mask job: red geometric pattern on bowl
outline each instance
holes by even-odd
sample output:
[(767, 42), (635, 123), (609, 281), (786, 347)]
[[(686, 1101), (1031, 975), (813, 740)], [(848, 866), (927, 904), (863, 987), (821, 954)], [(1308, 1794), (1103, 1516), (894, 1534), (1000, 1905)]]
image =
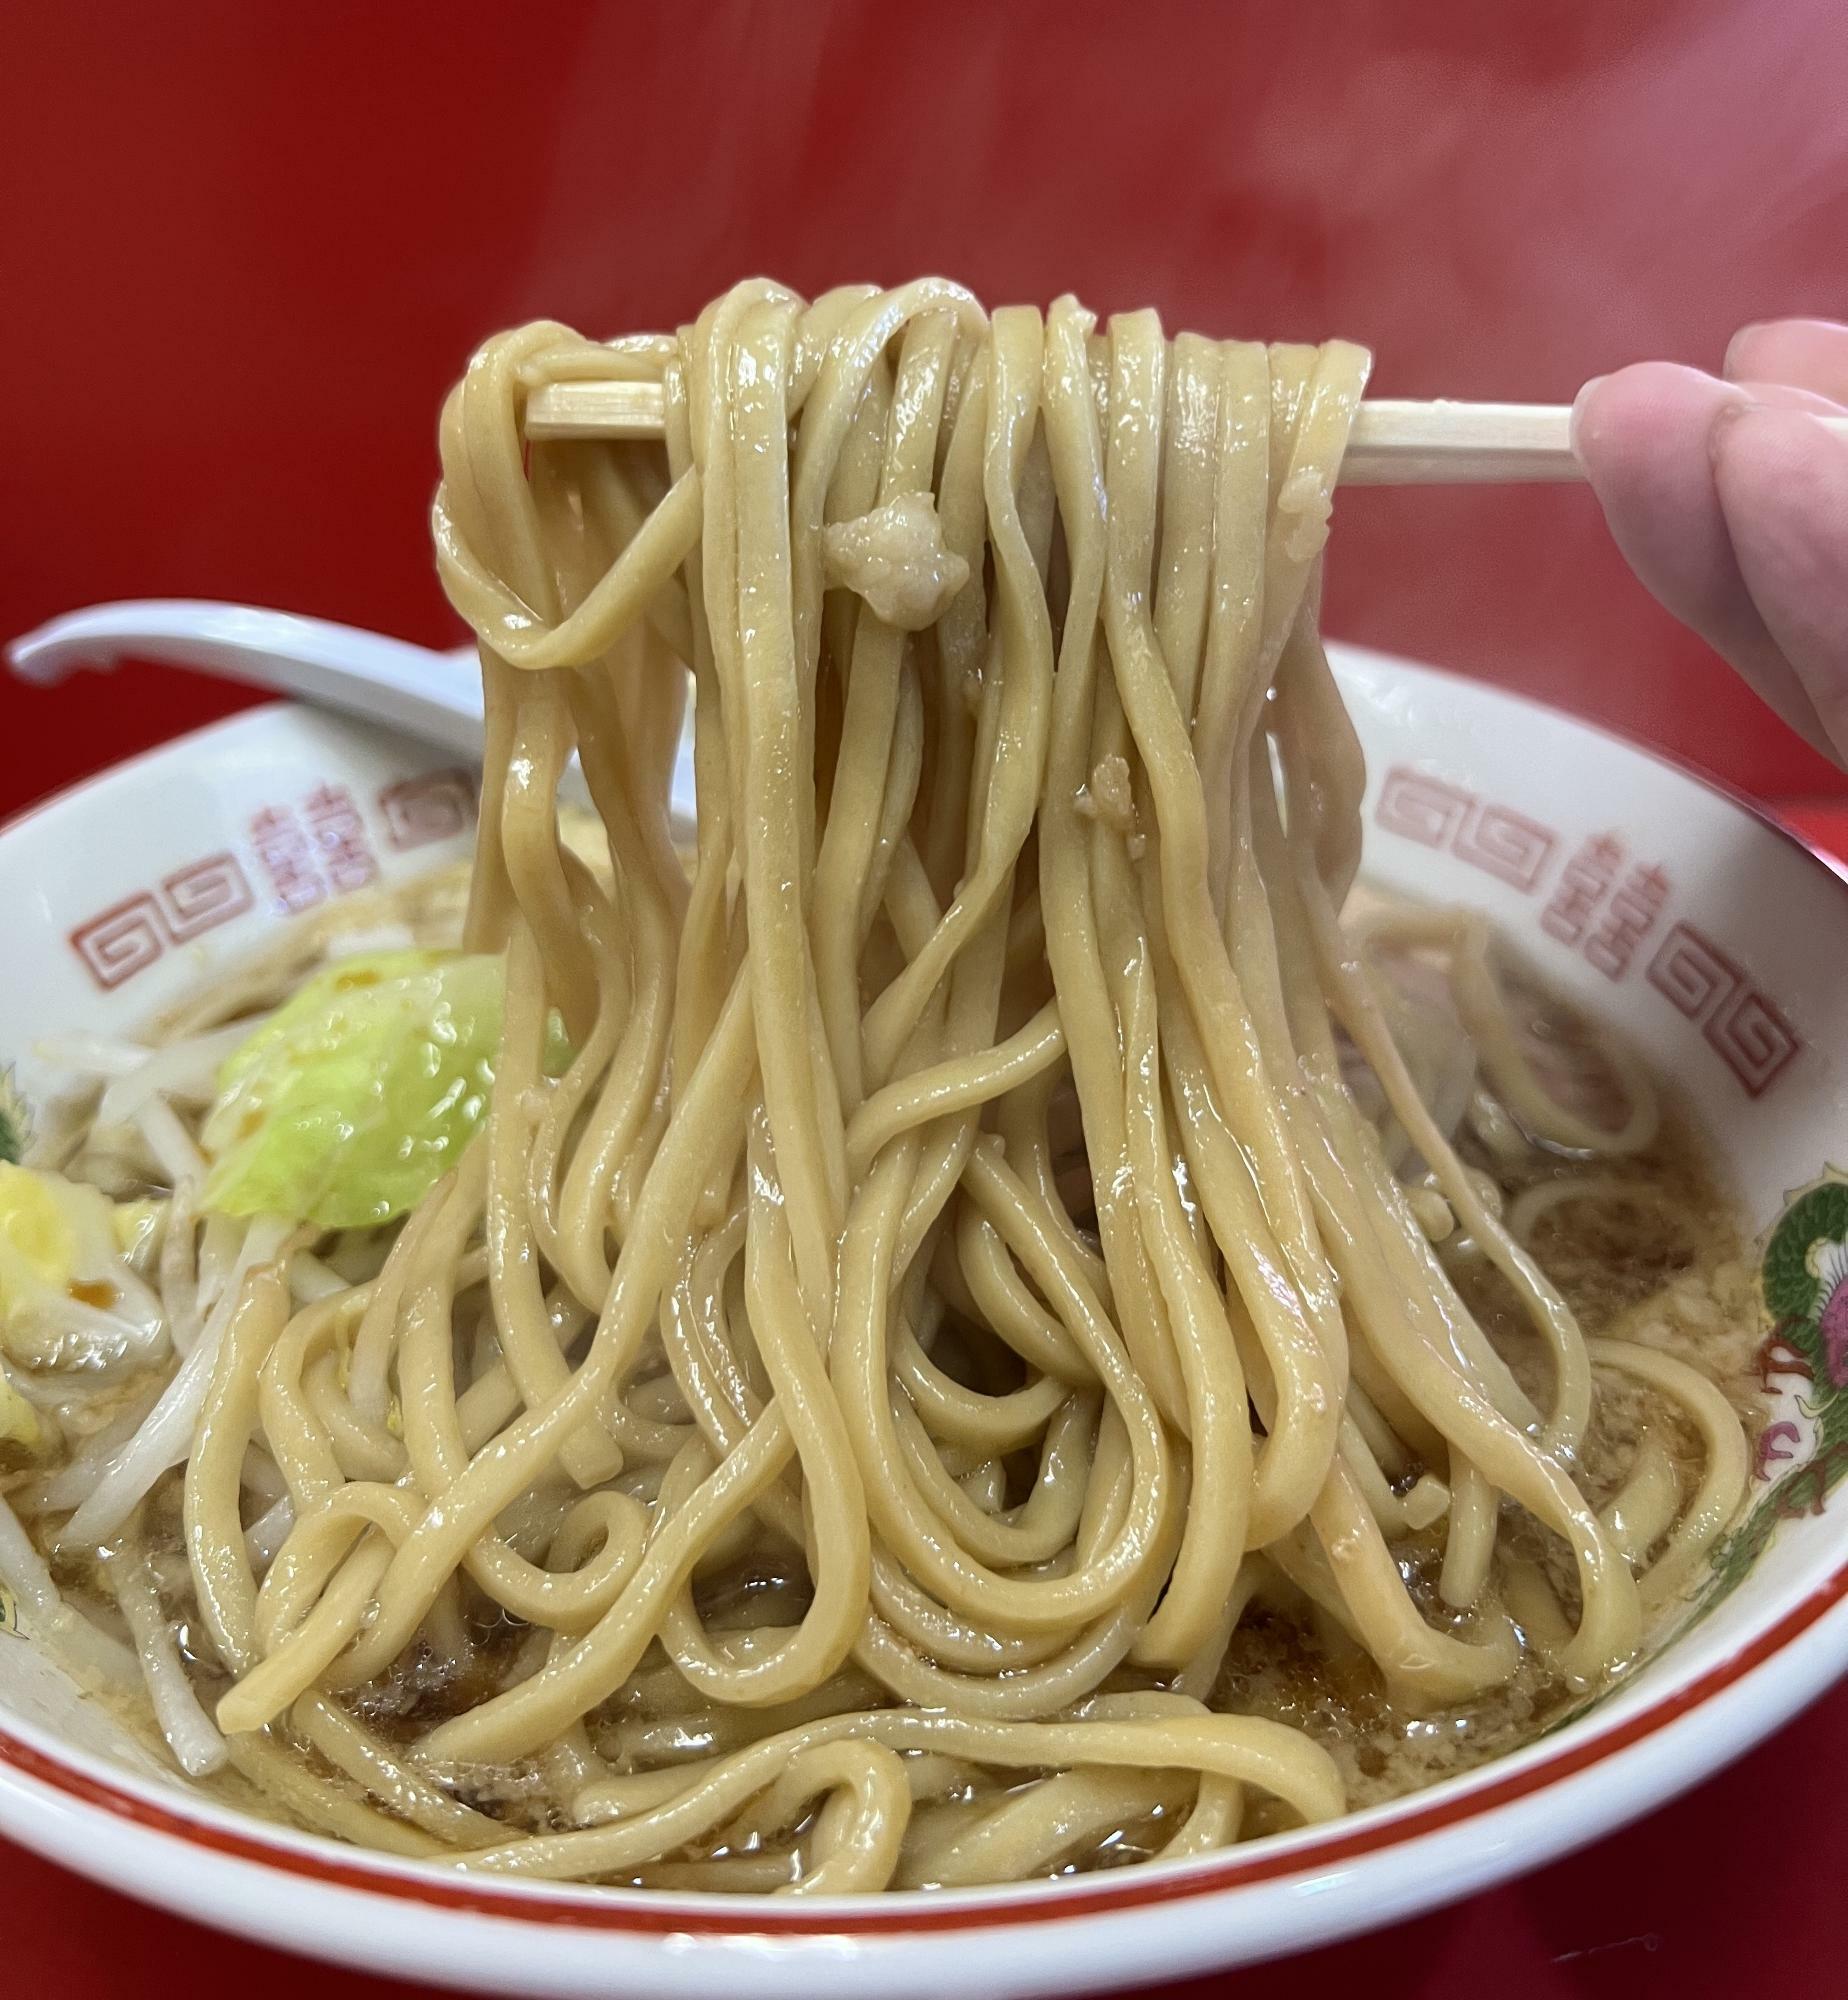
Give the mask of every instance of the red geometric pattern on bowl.
[(1686, 1018), (1701, 1025), (1703, 1037), (1722, 1058), (1750, 1097), (1759, 1097), (1798, 1054), (1803, 1043), (1776, 1003), (1753, 982), (1748, 973), (1707, 935), (1685, 920), (1674, 923), (1647, 967), (1645, 977)]
[(1527, 893), (1535, 891), (1559, 843), (1554, 831), (1508, 807), (1404, 766), (1387, 771), (1375, 809), (1376, 822), (1384, 829), (1435, 849), (1449, 849), (1457, 858)]
[(1606, 832), (1587, 839), (1565, 864), (1558, 888), (1540, 916), (1541, 929), (1564, 944), (1575, 947), (1582, 942), (1613, 883), (1625, 855), (1621, 841)]
[(376, 880), (379, 870), (353, 795), (346, 785), (322, 784), (305, 799), (302, 810), (322, 867), (335, 894), (347, 894)]
[(1637, 866), (1613, 896), (1605, 921), (1584, 943), (1584, 957), (1610, 980), (1619, 981), (1629, 969), (1637, 948), (1653, 928), (1666, 905), (1671, 887), (1668, 876), (1659, 866)]
[(241, 865), (230, 852), (219, 852), (186, 865), (72, 929), (69, 942), (97, 986), (110, 991), (157, 961), (170, 945), (181, 945), (253, 908), (255, 899)]
[(1435, 778), (1404, 767), (1392, 767), (1385, 776), (1375, 810), (1376, 822), (1384, 829), (1439, 851), (1448, 847), (1476, 802), (1473, 794)]
[(249, 823), (250, 844), (281, 914), (299, 914), (322, 900), (328, 891), (315, 862), (313, 845), (294, 811), (286, 806), (266, 806), (253, 815)]
[[(1760, 1097), (1790, 1065), (1804, 1045), (1782, 1009), (1727, 952), (1691, 923), (1681, 920), (1672, 925), (1647, 966), (1646, 980), (1700, 1031), (1748, 1096)], [(1407, 766), (1387, 770), (1373, 814), (1381, 829), (1461, 860), (1531, 894), (1546, 874), (1559, 841), (1553, 831), (1508, 807)], [(1667, 909), (1673, 884), (1662, 866), (1637, 863), (1624, 874), (1625, 848), (1614, 834), (1589, 837), (1567, 860), (1537, 922), (1542, 932), (1582, 956), (1613, 983), (1622, 979)]]
[(1608, 831), (1588, 838), (1563, 866), (1556, 891), (1539, 916), (1541, 930), (1571, 948), (1580, 949), (1587, 962), (1615, 984), (1629, 972), (1637, 950), (1662, 915), (1672, 883), (1661, 866), (1638, 864), (1618, 883), (1626, 857), (1624, 843)]
[(467, 770), (456, 768), (430, 772), (395, 782), (379, 791), (378, 804), (392, 848), (403, 851), (453, 838), (467, 831), (476, 819), (475, 775)]
[(1535, 889), (1556, 847), (1557, 836), (1542, 825), (1505, 807), (1484, 801), (1452, 842), (1454, 855), (1529, 894)]

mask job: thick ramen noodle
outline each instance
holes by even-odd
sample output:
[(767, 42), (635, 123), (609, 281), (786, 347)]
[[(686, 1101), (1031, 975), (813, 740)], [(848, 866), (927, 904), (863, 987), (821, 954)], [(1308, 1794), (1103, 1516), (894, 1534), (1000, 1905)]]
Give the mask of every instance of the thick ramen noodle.
[[(433, 883), (286, 943), (136, 1045), (80, 1039), (52, 1053), (98, 1080), (8, 1181), (7, 1392), (15, 1411), (0, 1575), (93, 1677), (144, 1687), (177, 1758), (344, 1840), (480, 1871), (686, 1888), (834, 1892), (1009, 1880), (1212, 1849), (1405, 1787), (1516, 1739), (1629, 1664), (1698, 1574), (1744, 1490), (1746, 1402), (1726, 1335), (1750, 1309), (1730, 1219), (1679, 1117), (1631, 1056), (1548, 1000), (1476, 917), (1358, 898), (1362, 761), (1316, 631), (1331, 494), (1368, 363), (1361, 349), (1166, 339), (1154, 315), (980, 308), (956, 285), (797, 296), (742, 284), (676, 336), (597, 344), (541, 323), (484, 346), (445, 408), (435, 538), (444, 586), (479, 638), (487, 723), (480, 837), (466, 892)], [(663, 442), (534, 442), (522, 419), (541, 386), (590, 379), (659, 384)], [(690, 694), (699, 811), (677, 830), (669, 790)]]

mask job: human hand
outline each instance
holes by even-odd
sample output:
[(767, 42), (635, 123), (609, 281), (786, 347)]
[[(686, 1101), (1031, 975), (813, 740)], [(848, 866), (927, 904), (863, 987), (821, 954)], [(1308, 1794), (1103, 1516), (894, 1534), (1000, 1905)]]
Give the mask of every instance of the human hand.
[(1585, 385), (1573, 410), (1573, 443), (1620, 549), (1646, 587), (1666, 608), (1706, 638), (1788, 723), (1837, 763), (1848, 764), (1848, 443), (1815, 421), (1816, 415), (1848, 416), (1848, 326), (1808, 319), (1748, 325), (1731, 342), (1720, 378), (1666, 362), (1631, 366)]

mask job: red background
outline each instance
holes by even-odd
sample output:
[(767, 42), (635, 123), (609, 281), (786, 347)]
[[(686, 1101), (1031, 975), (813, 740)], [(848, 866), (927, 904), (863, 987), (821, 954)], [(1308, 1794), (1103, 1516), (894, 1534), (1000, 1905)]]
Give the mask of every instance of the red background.
[[(597, 331), (672, 326), (739, 274), (762, 269), (802, 288), (943, 269), (994, 301), (1074, 290), (1100, 310), (1153, 301), (1173, 327), (1370, 342), (1381, 394), (1567, 399), (1586, 376), (1647, 355), (1714, 365), (1738, 323), (1792, 312), (1848, 317), (1848, 41), (1837, 0), (1538, 0), (1506, 9), (1465, 0), (937, 5), (667, 2), (652, 6), (31, 8), (0, 31), (0, 638), (76, 604), (129, 595), (219, 595), (340, 618), (437, 644), (454, 639), (424, 540), (438, 399), (481, 334), (542, 313)], [(1840, 1990), (1838, 1884), (1848, 1863), (1848, 1695), (1840, 1691), (1770, 1749), (1630, 1834), (1453, 1912), (1233, 1983), (1240, 1990), (1431, 1996), (1494, 1981), (1504, 1997), (1715, 1990), (1776, 1978), (1793, 2000)], [(1336, 632), (1496, 677), (1644, 735), (1821, 825), (1843, 784), (1632, 583), (1581, 489), (1345, 493), (1328, 612)], [(85, 2000), (181, 1954), (203, 1983), (283, 1995), (323, 1990), (327, 1976), (98, 1896), (23, 1854), (0, 1848), (0, 1940), (13, 1986)], [(238, 702), (236, 692), (172, 670), (138, 668), (39, 694), (0, 681), (0, 812)]]

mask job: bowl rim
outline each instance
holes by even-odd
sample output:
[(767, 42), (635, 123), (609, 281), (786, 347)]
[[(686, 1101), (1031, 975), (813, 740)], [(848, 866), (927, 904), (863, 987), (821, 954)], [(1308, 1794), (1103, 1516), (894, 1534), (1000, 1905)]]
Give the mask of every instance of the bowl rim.
[[(1085, 1917), (1132, 1917), (1160, 1905), (1194, 1905), (1379, 1857), (1407, 1856), (1421, 1844), (1570, 1785), (1573, 1799), (1617, 1798), (1616, 1776), (1627, 1768), (1635, 1780), (1612, 1808), (1557, 1813), (1542, 1835), (1503, 1844), (1460, 1885), (1446, 1878), (1404, 1886), (1376, 1909), (1341, 1912), (1294, 1943), (1321, 1942), (1521, 1871), (1580, 1841), (1612, 1832), (1742, 1754), (1848, 1668), (1848, 1558), (1815, 1580), (1732, 1653), (1613, 1714), (1595, 1715), (1449, 1780), (1327, 1823), (1184, 1862), (1122, 1869), (1088, 1879), (792, 1902), (763, 1895), (706, 1896), (458, 1874), (422, 1862), (369, 1854), (185, 1793), (163, 1777), (138, 1778), (0, 1707), (0, 1782), (18, 1801), (60, 1811), (41, 1791), (223, 1860), (253, 1864), (325, 1889), (364, 1893), (429, 1911), (633, 1938), (639, 1947), (671, 1938), (874, 1941), (996, 1931)], [(1335, 662), (1461, 683), (1515, 712), (1537, 710), (1677, 773), (1807, 858), (1848, 899), (1848, 873), (1800, 832), (1711, 774), (1620, 731), (1452, 669), (1335, 641)], [(75, 782), (0, 823), (0, 838), (149, 763), (177, 761), (208, 739), (315, 712), (283, 700), (240, 709)], [(1287, 1951), (1290, 1938), (1257, 1947)]]
[[(1585, 1839), (1606, 1835), (1710, 1775), (1823, 1691), (1848, 1661), (1848, 1559), (1745, 1645), (1682, 1684), (1668, 1686), (1627, 1712), (1495, 1758), (1458, 1777), (1331, 1821), (1176, 1864), (1152, 1863), (1083, 1879), (1000, 1885), (954, 1892), (900, 1889), (875, 1898), (833, 1897), (794, 1902), (759, 1893), (720, 1896), (462, 1874), (417, 1861), (350, 1848), (328, 1837), (277, 1825), (206, 1797), (190, 1798), (165, 1777), (134, 1778), (8, 1713), (0, 1724), (0, 1769), (124, 1822), (222, 1858), (273, 1869), (319, 1887), (365, 1893), (428, 1910), (651, 1940), (761, 1936), (793, 1942), (848, 1937), (872, 1940), (1002, 1930), (1096, 1916), (1124, 1916), (1314, 1875), (1374, 1856), (1393, 1856), (1593, 1773), (1610, 1779), (1614, 1764), (1710, 1712), (1717, 1698), (1758, 1685), (1763, 1709), (1743, 1731), (1628, 1791), (1618, 1812), (1582, 1832)], [(1581, 1835), (1568, 1826), (1545, 1847), (1511, 1847), (1474, 1887), (1536, 1865)], [(1781, 1689), (1774, 1668), (1834, 1613), (1829, 1644)], [(1439, 1880), (1381, 1914), (1403, 1914), (1446, 1898), (1449, 1886)], [(1373, 1920), (1363, 1913), (1326, 1932), (1326, 1941)]]

